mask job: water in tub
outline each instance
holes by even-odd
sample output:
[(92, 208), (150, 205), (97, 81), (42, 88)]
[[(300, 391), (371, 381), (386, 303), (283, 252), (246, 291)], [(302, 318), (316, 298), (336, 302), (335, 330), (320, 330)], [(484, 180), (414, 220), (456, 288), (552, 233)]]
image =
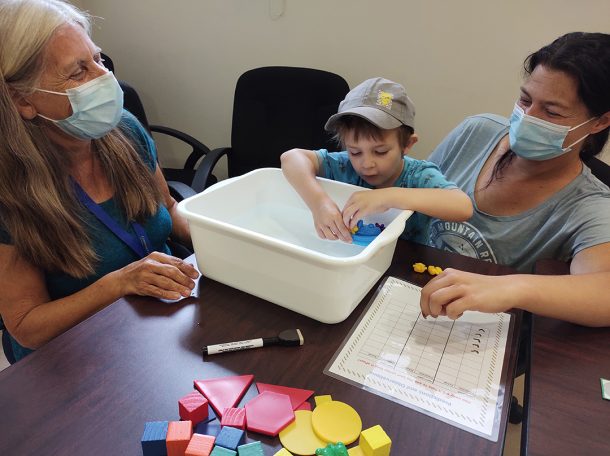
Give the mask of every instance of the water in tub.
[(230, 221), (231, 224), (314, 251), (335, 257), (350, 257), (359, 254), (365, 247), (338, 241), (323, 240), (319, 238), (314, 227), (311, 213), (307, 208), (297, 207), (291, 205), (273, 202), (260, 203), (240, 214)]

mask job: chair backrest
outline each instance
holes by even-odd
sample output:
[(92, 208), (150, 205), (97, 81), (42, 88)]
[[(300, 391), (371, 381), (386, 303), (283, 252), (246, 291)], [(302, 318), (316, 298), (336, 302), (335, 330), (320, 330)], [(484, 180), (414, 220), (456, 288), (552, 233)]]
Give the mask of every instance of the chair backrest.
[(592, 157), (585, 161), (585, 163), (591, 170), (593, 175), (594, 175), (601, 181), (605, 184), (610, 187), (610, 166), (596, 157)]
[(141, 100), (137, 92), (131, 85), (124, 81), (120, 80), (118, 82), (122, 89), (124, 94), (124, 108), (135, 116), (146, 129), (151, 132), (148, 120)]
[(259, 68), (248, 71), (241, 75), (236, 84), (232, 124), (231, 151), (228, 156), (228, 173), (230, 178), (263, 167), (280, 167), (279, 157), (284, 151), (296, 147), (312, 149), (325, 148), (333, 148), (330, 135), (323, 129), (328, 117), (337, 112), (338, 106), (349, 90), (347, 82), (339, 75), (325, 71), (306, 68), (273, 66)]
[[(131, 85), (124, 81), (118, 80), (119, 84), (124, 92), (124, 108), (135, 116), (146, 129), (150, 131), (149, 125), (142, 102), (136, 90)], [(115, 69), (113, 61), (108, 55), (101, 53), (104, 66), (109, 70), (114, 73)]]

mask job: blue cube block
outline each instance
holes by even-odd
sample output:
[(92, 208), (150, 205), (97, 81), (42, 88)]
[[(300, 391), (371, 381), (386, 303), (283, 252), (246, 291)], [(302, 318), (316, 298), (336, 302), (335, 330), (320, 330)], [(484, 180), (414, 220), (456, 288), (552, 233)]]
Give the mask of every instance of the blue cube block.
[(144, 456), (167, 456), (166, 441), (168, 426), (168, 421), (158, 421), (156, 422), (146, 422), (143, 434), (141, 440), (142, 450)]
[(228, 426), (224, 426), (216, 438), (215, 444), (222, 447), (232, 450), (236, 450), (238, 446), (244, 443), (245, 437), (245, 432), (240, 429)]
[(263, 448), (260, 441), (257, 441), (246, 444), (240, 445), (238, 448), (238, 456), (264, 456)]
[(220, 433), (221, 429), (221, 423), (217, 420), (206, 422), (201, 422), (196, 425), (194, 429), (194, 433), (213, 436), (216, 437)]

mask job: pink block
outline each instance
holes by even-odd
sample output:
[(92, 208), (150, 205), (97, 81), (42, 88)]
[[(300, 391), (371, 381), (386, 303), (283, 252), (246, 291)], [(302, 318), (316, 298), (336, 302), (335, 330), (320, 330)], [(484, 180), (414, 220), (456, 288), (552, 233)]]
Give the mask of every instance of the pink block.
[(222, 414), (221, 423), (222, 426), (229, 426), (245, 430), (246, 426), (246, 412), (244, 408), (225, 408)]
[(284, 394), (269, 391), (265, 391), (252, 399), (245, 405), (247, 425), (248, 430), (271, 436), (277, 436), (281, 430), (296, 419), (295, 418), (290, 397)]
[(185, 452), (185, 456), (209, 456), (214, 446), (215, 438), (214, 436), (203, 435), (194, 433), (187, 447)]
[(292, 404), (293, 410), (297, 410), (299, 406), (309, 398), (315, 391), (277, 385), (268, 384), (257, 382), (256, 385), (260, 394), (266, 391), (270, 391), (278, 393), (285, 394), (289, 396)]
[(217, 415), (221, 417), (225, 408), (231, 408), (235, 406), (243, 396), (253, 380), (254, 375), (233, 376), (203, 380), (195, 380), (194, 384), (196, 389), (198, 390), (207, 398)]
[(295, 409), (297, 410), (304, 410), (311, 411), (312, 409), (312, 407), (310, 403), (308, 402), (304, 402)]
[(183, 456), (193, 434), (192, 425), (192, 421), (173, 421), (168, 423), (168, 430), (166, 438), (166, 447), (168, 456)]
[(197, 391), (193, 391), (179, 400), (179, 415), (182, 420), (191, 420), (195, 424), (199, 423), (207, 418), (209, 413), (208, 404), (208, 400), (201, 394)]

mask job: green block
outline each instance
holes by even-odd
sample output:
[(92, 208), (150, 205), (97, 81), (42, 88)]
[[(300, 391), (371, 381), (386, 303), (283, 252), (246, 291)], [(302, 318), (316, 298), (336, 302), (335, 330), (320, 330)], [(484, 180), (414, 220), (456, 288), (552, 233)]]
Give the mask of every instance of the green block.
[(238, 456), (264, 456), (264, 452), (260, 441), (256, 441), (246, 444), (238, 446)]
[(210, 456), (236, 456), (237, 452), (220, 446), (216, 445), (210, 454)]

